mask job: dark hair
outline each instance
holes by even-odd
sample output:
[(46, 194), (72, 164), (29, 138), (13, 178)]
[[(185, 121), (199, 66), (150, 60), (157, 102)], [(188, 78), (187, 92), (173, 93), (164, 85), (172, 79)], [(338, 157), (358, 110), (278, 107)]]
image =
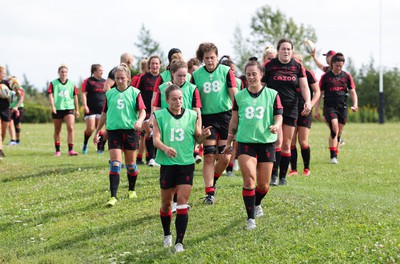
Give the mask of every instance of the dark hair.
[(168, 53), (168, 60), (171, 64), (172, 55), (176, 53), (182, 53), (180, 49), (176, 48), (172, 48)]
[(247, 67), (252, 66), (257, 66), (259, 70), (263, 73), (264, 71), (264, 67), (258, 62), (258, 58), (256, 57), (250, 57), (246, 65), (245, 64), (244, 72), (246, 72)]
[(331, 60), (331, 68), (333, 68), (332, 65), (336, 62), (341, 62), (345, 63), (345, 58), (343, 54), (339, 52), (335, 54), (334, 54)]
[(283, 38), (279, 40), (277, 45), (277, 49), (279, 52), (279, 47), (280, 49), (281, 44), (286, 43), (292, 44), (291, 45), (292, 50), (293, 48), (293, 43), (290, 39), (286, 38)]
[(225, 65), (229, 67), (233, 66), (231, 65), (235, 65), (235, 64), (231, 58), (229, 57), (231, 56), (225, 55), (224, 56), (223, 55), (219, 61), (220, 64)]
[(165, 92), (166, 99), (170, 99), (169, 98), (170, 93), (176, 90), (180, 90), (182, 89), (178, 86), (174, 84), (169, 85), (166, 89)]
[(213, 43), (205, 42), (206, 43), (201, 43), (198, 48), (196, 52), (196, 56), (199, 61), (203, 61), (204, 54), (207, 52), (214, 51), (217, 56), (218, 56), (218, 48)]
[(198, 68), (201, 64), (201, 62), (196, 58), (191, 58), (187, 63), (189, 69), (193, 67), (194, 66), (198, 66)]
[(150, 68), (150, 64), (152, 59), (158, 59), (160, 63), (161, 66), (161, 59), (158, 55), (154, 55), (152, 56), (148, 59), (148, 68)]
[(92, 77), (95, 71), (96, 71), (101, 67), (103, 67), (99, 64), (92, 64), (91, 67), (91, 73)]

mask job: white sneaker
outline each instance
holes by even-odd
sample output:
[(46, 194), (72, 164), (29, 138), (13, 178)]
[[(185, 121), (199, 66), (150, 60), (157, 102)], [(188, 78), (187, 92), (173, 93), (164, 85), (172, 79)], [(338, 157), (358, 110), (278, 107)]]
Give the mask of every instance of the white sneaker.
[(185, 252), (184, 251), (184, 249), (183, 244), (179, 243), (178, 242), (175, 246), (175, 253)]
[(159, 167), (161, 166), (157, 163), (156, 163), (154, 159), (150, 159), (148, 163), (148, 166), (153, 167)]
[(195, 159), (195, 163), (198, 164), (202, 162), (202, 159), (200, 155), (196, 155)]
[(226, 175), (229, 176), (234, 176), (233, 171), (226, 171)]
[(164, 236), (164, 240), (163, 243), (164, 241), (164, 246), (165, 248), (173, 246), (172, 245), (172, 235), (166, 235), (168, 236)]
[(247, 229), (250, 230), (255, 229), (256, 227), (255, 219), (250, 218), (250, 219), (247, 220)]
[(238, 171), (239, 170), (239, 166), (238, 161), (236, 158), (234, 161), (233, 171)]
[(264, 215), (263, 213), (263, 210), (261, 206), (262, 205), (257, 205), (259, 206), (255, 206), (255, 215), (256, 219), (258, 217), (260, 217)]
[(175, 201), (172, 206), (172, 213), (175, 213), (177, 208), (177, 204)]
[(335, 157), (331, 159), (330, 162), (332, 164), (338, 164), (338, 161), (336, 157)]

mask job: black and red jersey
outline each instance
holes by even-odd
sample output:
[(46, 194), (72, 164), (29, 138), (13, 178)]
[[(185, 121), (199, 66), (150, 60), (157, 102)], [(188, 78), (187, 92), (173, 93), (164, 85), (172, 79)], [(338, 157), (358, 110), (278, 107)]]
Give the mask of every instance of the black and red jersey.
[(265, 66), (264, 75), (261, 81), (267, 84), (267, 87), (276, 90), (279, 94), (284, 110), (283, 115), (297, 119), (298, 113), (298, 95), (300, 90), (299, 85), (299, 78), (306, 77), (306, 73), (305, 69), (301, 63), (293, 58), (286, 64), (281, 63), (278, 58), (274, 58), (266, 62)]
[(104, 84), (106, 80), (102, 78), (98, 79), (92, 76), (84, 80), (82, 84), (82, 93), (86, 93), (87, 105), (90, 111), (90, 113), (101, 113), (102, 107), (103, 109), (105, 99)]
[(136, 76), (132, 77), (132, 86), (139, 89), (141, 91), (141, 95), (143, 100), (146, 107), (146, 113), (150, 115), (151, 109), (151, 102), (153, 94), (154, 87), (156, 82), (159, 77), (159, 75), (153, 75), (149, 72)]
[(352, 76), (348, 72), (342, 71), (336, 76), (332, 71), (326, 72), (328, 73), (323, 74), (320, 80), (319, 87), (320, 85), (321, 92), (324, 92), (324, 106), (346, 106), (347, 96), (348, 91), (352, 89), (356, 89)]
[[(0, 111), (2, 111), (8, 109), (10, 106), (10, 101), (9, 103), (8, 99), (4, 98), (0, 98)], [(4, 84), (9, 88), (10, 88), (9, 83), (7, 80), (2, 80), (1, 82), (0, 80), (0, 84)]]

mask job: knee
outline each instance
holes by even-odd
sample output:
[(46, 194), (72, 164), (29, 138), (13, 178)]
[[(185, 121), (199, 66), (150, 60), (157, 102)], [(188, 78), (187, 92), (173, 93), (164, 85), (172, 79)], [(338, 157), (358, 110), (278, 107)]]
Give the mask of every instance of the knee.
[(122, 163), (116, 160), (114, 160), (110, 162), (110, 174), (119, 174), (121, 170), (122, 164)]

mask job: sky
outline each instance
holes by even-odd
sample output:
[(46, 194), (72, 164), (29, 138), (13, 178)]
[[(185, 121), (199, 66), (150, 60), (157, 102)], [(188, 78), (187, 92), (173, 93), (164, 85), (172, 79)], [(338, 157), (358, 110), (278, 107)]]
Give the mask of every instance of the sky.
[(322, 54), (331, 49), (342, 52), (351, 59), (357, 69), (373, 60), (377, 68), (382, 64), (385, 69), (400, 68), (400, 54), (395, 48), (400, 47), (400, 0), (339, 0), (333, 1), (309, 0), (298, 1), (290, 0), (249, 0), (245, 1), (231, 0), (154, 0), (150, 1), (116, 0), (80, 0), (38, 0), (34, 1), (18, 0), (0, 0), (0, 5), (3, 11), (0, 17), (1, 32), (0, 39), (0, 65), (7, 66), (11, 74), (21, 79), (24, 73), (30, 83), (40, 90), (45, 89), (49, 81), (58, 78), (57, 69), (62, 64), (67, 64), (69, 68), (69, 79), (78, 82), (90, 76), (90, 65), (96, 63), (103, 65), (105, 79), (111, 68), (118, 64), (120, 54), (127, 52), (140, 55), (135, 46), (142, 24), (149, 30), (153, 39), (159, 43), (165, 54), (172, 48), (180, 48), (186, 60), (193, 57), (199, 44), (203, 42), (214, 42), (219, 49), (219, 54), (233, 54), (233, 34), (239, 26), (245, 37), (249, 35), (251, 19), (259, 8), (268, 3), (274, 11), (279, 10), (297, 23), (315, 28), (318, 39), (316, 47), (320, 60), (324, 61)]

